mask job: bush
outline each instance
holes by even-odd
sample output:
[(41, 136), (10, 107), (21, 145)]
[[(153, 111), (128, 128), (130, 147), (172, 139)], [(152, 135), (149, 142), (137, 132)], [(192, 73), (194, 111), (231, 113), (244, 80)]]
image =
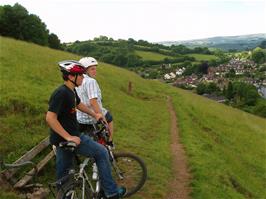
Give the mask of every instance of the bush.
[(262, 99), (258, 100), (258, 101), (254, 108), (253, 113), (262, 117), (266, 118), (266, 101), (265, 99)]

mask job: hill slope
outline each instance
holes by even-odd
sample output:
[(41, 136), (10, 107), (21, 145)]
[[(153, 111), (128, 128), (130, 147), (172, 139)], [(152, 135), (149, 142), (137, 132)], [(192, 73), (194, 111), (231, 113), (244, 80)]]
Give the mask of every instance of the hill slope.
[[(102, 88), (104, 103), (113, 113), (115, 120), (115, 142), (118, 150), (124, 150), (131, 151), (141, 156), (147, 164), (149, 178), (143, 189), (132, 198), (165, 198), (169, 191), (168, 184), (172, 177), (171, 171), (170, 136), (170, 118), (166, 102), (167, 96), (171, 96), (174, 103), (181, 134), (181, 141), (184, 145), (188, 155), (188, 159), (193, 177), (192, 184), (192, 198), (263, 198), (266, 194), (264, 189), (266, 168), (265, 156), (266, 134), (266, 120), (226, 106), (217, 103), (182, 90), (154, 81), (144, 80), (133, 73), (117, 67), (101, 63), (98, 69), (98, 80)], [(13, 161), (41, 140), (48, 135), (48, 128), (45, 123), (44, 116), (47, 109), (47, 103), (51, 93), (62, 81), (56, 63), (64, 59), (80, 59), (75, 55), (11, 39), (0, 37), (1, 46), (0, 63), (0, 91), (1, 95), (0, 112), (0, 153), (9, 161)], [(54, 164), (51, 162), (49, 171), (42, 173), (40, 180), (45, 183), (53, 181), (54, 169)], [(15, 198), (14, 194), (0, 191), (0, 198)], [(126, 91), (130, 80), (134, 86), (131, 95)]]

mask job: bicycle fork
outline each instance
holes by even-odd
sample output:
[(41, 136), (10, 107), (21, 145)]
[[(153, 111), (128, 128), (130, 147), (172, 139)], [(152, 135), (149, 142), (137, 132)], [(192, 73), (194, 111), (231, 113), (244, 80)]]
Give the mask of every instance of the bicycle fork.
[(121, 181), (122, 180), (124, 179), (123, 173), (117, 165), (116, 161), (114, 157), (114, 155), (112, 151), (111, 147), (108, 146), (108, 150), (110, 157), (110, 161), (113, 167), (115, 172)]

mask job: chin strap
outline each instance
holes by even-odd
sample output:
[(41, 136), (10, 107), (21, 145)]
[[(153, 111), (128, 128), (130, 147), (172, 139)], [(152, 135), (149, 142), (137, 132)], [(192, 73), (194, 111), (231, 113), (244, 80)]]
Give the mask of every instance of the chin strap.
[(73, 83), (76, 87), (78, 87), (77, 83), (76, 83), (78, 75), (77, 73), (75, 76), (75, 81), (73, 81), (69, 79), (69, 81)]

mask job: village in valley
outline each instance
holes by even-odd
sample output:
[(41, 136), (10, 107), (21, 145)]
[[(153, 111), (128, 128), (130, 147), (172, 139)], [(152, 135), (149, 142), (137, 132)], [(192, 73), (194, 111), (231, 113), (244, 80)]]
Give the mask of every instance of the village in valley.
[[(254, 61), (248, 59), (232, 58), (228, 63), (222, 64), (218, 66), (214, 67), (208, 66), (206, 74), (197, 74), (193, 73), (193, 74), (187, 76), (183, 75), (186, 69), (185, 67), (181, 67), (174, 70), (168, 73), (164, 74), (163, 78), (166, 82), (170, 83), (175, 86), (191, 90), (196, 89), (199, 84), (204, 83), (214, 83), (221, 91), (228, 86), (229, 81), (235, 80), (237, 79), (249, 84), (253, 85), (259, 90), (262, 97), (266, 98), (266, 95), (261, 88), (266, 87), (266, 79), (254, 76), (259, 69), (257, 65)], [(219, 97), (214, 95), (208, 95), (204, 95), (211, 98), (217, 99), (217, 101), (222, 101), (223, 97)], [(163, 66), (170, 69), (172, 65)]]

